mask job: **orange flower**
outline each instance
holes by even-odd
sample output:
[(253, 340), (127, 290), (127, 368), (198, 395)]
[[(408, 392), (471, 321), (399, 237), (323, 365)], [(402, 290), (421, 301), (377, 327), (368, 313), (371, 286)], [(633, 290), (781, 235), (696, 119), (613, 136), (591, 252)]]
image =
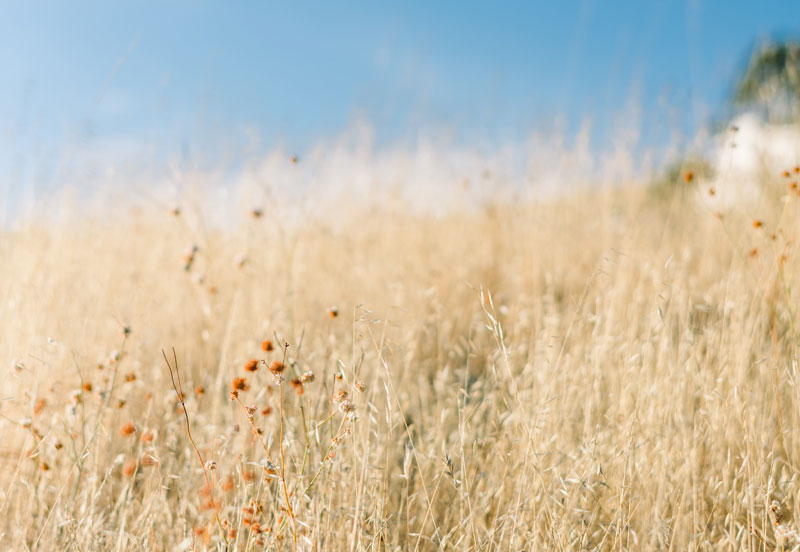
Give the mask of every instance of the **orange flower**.
[(44, 408), (47, 404), (45, 399), (43, 398), (38, 398), (34, 404), (33, 413), (35, 415), (39, 414)]
[(242, 377), (234, 378), (232, 386), (233, 386), (233, 390), (238, 391), (246, 391), (249, 389), (249, 385), (246, 379)]
[(137, 468), (137, 463), (136, 459), (130, 459), (124, 464), (123, 468), (123, 472), (124, 476), (128, 478), (132, 477), (135, 473)]
[(300, 378), (296, 378), (290, 381), (292, 386), (298, 395), (303, 395), (304, 391), (303, 387), (303, 383), (301, 382)]
[(684, 179), (686, 183), (690, 183), (694, 180), (694, 175), (692, 171), (686, 171), (684, 175)]
[(261, 344), (262, 351), (269, 352), (274, 350), (274, 348), (273, 344), (271, 340), (264, 340)]
[(760, 220), (756, 220), (754, 221), (753, 222), (753, 228), (755, 228), (757, 229), (762, 227), (763, 226), (763, 222)]
[(244, 367), (246, 371), (253, 372), (257, 371), (259, 366), (259, 361), (255, 359), (251, 359), (246, 363)]
[(129, 422), (125, 424), (120, 428), (120, 434), (125, 437), (131, 436), (132, 435), (136, 432), (136, 428), (134, 424), (130, 422)]
[(285, 366), (282, 362), (278, 361), (274, 361), (270, 366), (269, 368), (272, 373), (277, 375), (283, 372), (285, 368)]

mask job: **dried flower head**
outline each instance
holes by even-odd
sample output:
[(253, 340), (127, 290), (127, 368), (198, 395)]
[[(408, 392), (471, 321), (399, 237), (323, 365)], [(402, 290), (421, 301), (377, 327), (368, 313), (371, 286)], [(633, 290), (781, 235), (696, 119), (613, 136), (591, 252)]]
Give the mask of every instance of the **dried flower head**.
[(352, 412), (355, 412), (356, 408), (354, 404), (348, 399), (348, 400), (343, 401), (338, 405), (339, 409), (342, 413), (348, 414)]
[(238, 377), (233, 380), (232, 386), (234, 391), (247, 391), (250, 387), (246, 379), (242, 377)]
[(333, 402), (337, 404), (343, 403), (349, 399), (349, 395), (347, 391), (343, 389), (339, 389), (333, 396)]
[(120, 434), (125, 437), (131, 436), (136, 432), (136, 428), (134, 424), (129, 422), (123, 425), (120, 429)]
[(205, 392), (204, 386), (200, 385), (199, 385), (195, 387), (194, 391), (196, 395), (200, 396), (204, 394)]
[(254, 372), (258, 370), (259, 366), (259, 361), (255, 359), (252, 359), (248, 360), (244, 367), (245, 370), (250, 372)]
[(270, 371), (274, 374), (279, 374), (283, 372), (285, 368), (285, 366), (282, 362), (278, 361), (274, 361), (269, 367)]
[(339, 312), (338, 308), (334, 306), (329, 309), (328, 313), (330, 317), (330, 318), (334, 318), (338, 317), (339, 313)]
[(93, 386), (91, 382), (84, 382), (82, 386), (83, 391), (87, 392), (87, 393), (92, 391), (93, 390)]
[(693, 181), (694, 177), (694, 173), (691, 171), (686, 171), (684, 175), (684, 179), (686, 183), (690, 183)]
[(305, 384), (305, 383), (309, 383), (314, 381), (315, 379), (313, 372), (309, 371), (304, 372), (300, 377), (300, 381)]
[(300, 378), (296, 378), (290, 381), (292, 387), (296, 392), (299, 395), (303, 395), (304, 391), (303, 386), (303, 384)]
[(761, 228), (763, 225), (763, 221), (759, 220), (754, 220), (752, 224), (755, 229)]
[(268, 340), (264, 340), (261, 344), (261, 349), (266, 352), (269, 352), (274, 350), (274, 346), (272, 341), (267, 339)]

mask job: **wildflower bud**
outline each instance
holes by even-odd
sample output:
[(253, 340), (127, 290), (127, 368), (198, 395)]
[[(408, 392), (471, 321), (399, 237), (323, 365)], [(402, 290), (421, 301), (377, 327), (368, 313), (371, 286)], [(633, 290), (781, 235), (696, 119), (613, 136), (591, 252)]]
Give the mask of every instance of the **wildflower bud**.
[(209, 460), (204, 464), (204, 468), (209, 471), (213, 471), (216, 470), (217, 465), (215, 461), (213, 460)]
[(145, 454), (142, 456), (141, 463), (142, 465), (148, 467), (153, 466), (158, 464), (159, 462), (155, 457), (149, 454)]
[(135, 474), (137, 467), (137, 463), (136, 459), (129, 459), (124, 465), (122, 470), (125, 477), (130, 478)]

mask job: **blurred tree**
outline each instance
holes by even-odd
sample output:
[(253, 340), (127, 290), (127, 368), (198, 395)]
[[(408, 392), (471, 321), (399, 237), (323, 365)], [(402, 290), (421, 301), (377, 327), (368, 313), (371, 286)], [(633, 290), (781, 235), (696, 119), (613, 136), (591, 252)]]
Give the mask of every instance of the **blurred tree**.
[(739, 107), (756, 107), (772, 122), (798, 121), (800, 113), (800, 42), (765, 43), (754, 52), (736, 87), (733, 103)]

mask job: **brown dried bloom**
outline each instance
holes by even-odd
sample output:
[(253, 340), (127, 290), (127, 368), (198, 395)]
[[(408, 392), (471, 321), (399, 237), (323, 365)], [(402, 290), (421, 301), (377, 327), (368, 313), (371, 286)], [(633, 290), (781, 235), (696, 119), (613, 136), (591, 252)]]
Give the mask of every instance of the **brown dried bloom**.
[(338, 404), (343, 403), (343, 402), (348, 400), (349, 396), (348, 392), (344, 389), (340, 389), (334, 394), (333, 398), (333, 402)]
[(299, 395), (303, 395), (304, 391), (303, 386), (303, 384), (300, 378), (296, 378), (290, 381), (293, 388), (296, 392)]
[(246, 371), (253, 372), (257, 371), (259, 366), (259, 361), (255, 359), (250, 359), (245, 365), (244, 367)]
[(262, 350), (266, 352), (269, 352), (274, 350), (274, 346), (272, 342), (272, 341), (267, 339), (262, 342), (261, 345)]
[(285, 366), (282, 362), (278, 361), (274, 361), (269, 367), (270, 371), (274, 374), (279, 374), (283, 372), (285, 368)]
[(305, 384), (305, 383), (309, 383), (314, 381), (315, 377), (312, 371), (307, 371), (300, 376), (300, 381)]
[(238, 377), (233, 380), (232, 386), (234, 391), (247, 391), (250, 387), (246, 379), (242, 377)]

